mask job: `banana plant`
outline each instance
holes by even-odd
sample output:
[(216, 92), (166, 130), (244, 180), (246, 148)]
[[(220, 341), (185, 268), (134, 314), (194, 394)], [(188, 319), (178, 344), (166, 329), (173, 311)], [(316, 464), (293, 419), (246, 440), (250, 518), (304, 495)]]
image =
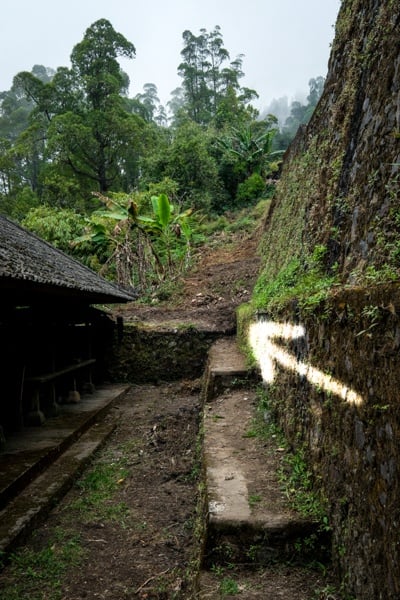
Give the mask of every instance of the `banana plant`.
[[(104, 266), (114, 263), (119, 283), (132, 286), (130, 273), (136, 263), (138, 283), (142, 290), (147, 288), (154, 269), (151, 265), (151, 255), (158, 278), (162, 280), (172, 275), (177, 266), (174, 257), (177, 253), (178, 247), (182, 247), (182, 237), (185, 245), (185, 265), (190, 257), (190, 241), (192, 233), (188, 219), (192, 212), (191, 209), (175, 214), (175, 207), (170, 203), (166, 193), (151, 197), (152, 214), (144, 214), (145, 204), (140, 196), (134, 197), (124, 194), (111, 194), (107, 196), (96, 192), (95, 194), (105, 207), (94, 212), (88, 221), (88, 233), (75, 240), (75, 244), (91, 241), (103, 254), (106, 248), (108, 257)], [(107, 219), (114, 223), (111, 227), (107, 227)]]
[(161, 194), (158, 196), (152, 196), (151, 200), (153, 212), (153, 218), (147, 221), (150, 226), (150, 231), (158, 236), (161, 242), (161, 247), (166, 257), (167, 268), (170, 273), (173, 269), (173, 251), (179, 243), (179, 239), (183, 237), (186, 245), (186, 253), (190, 253), (190, 241), (192, 233), (189, 222), (189, 218), (192, 213), (192, 209), (188, 209), (183, 212), (179, 212), (175, 215), (175, 206), (171, 204), (166, 194)]
[(253, 124), (247, 124), (240, 127), (232, 127), (227, 136), (219, 138), (218, 142), (221, 148), (235, 159), (246, 177), (250, 176), (254, 171), (264, 177), (268, 171), (268, 167), (271, 163), (282, 155), (282, 151), (272, 151), (272, 143), (277, 129), (272, 127), (273, 122), (266, 122), (266, 128), (260, 131), (260, 123), (256, 123), (257, 127)]

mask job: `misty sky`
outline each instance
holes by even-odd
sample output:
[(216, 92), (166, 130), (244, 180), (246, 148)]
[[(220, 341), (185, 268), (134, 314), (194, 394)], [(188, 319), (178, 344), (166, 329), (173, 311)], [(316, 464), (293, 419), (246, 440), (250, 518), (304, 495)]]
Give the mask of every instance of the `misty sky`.
[(239, 54), (244, 54), (242, 85), (255, 89), (261, 95), (257, 105), (261, 109), (269, 104), (272, 99), (287, 96), (291, 99), (302, 93), (307, 96), (309, 78), (326, 75), (331, 43), (334, 36), (334, 27), (341, 0), (90, 0), (1, 0), (0, 42), (0, 91), (11, 87), (13, 77), (17, 72), (31, 69), (36, 63), (55, 69), (60, 66), (70, 66), (69, 56), (74, 45), (82, 40), (87, 27), (100, 18), (105, 18), (136, 47), (136, 58), (131, 61), (121, 61), (122, 68), (128, 73), (131, 82), (130, 93), (132, 97), (141, 92), (144, 84), (150, 82), (157, 85), (161, 102), (165, 104), (169, 99), (170, 92), (181, 84), (181, 80), (176, 73), (181, 60), (182, 32), (187, 29), (197, 36), (201, 27), (210, 31), (218, 24), (221, 28), (225, 48), (229, 51), (232, 61)]

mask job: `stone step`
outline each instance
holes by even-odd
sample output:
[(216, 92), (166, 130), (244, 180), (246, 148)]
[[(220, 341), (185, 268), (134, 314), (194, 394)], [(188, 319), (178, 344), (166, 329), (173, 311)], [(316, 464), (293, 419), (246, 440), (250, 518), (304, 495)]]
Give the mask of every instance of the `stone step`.
[(205, 401), (209, 402), (221, 394), (224, 390), (245, 385), (254, 378), (254, 372), (250, 370), (243, 355), (239, 350), (235, 337), (223, 337), (216, 341), (210, 348), (204, 376), (204, 384), (203, 393)]
[(243, 362), (238, 357), (238, 350), (224, 340), (211, 349), (209, 363), (208, 389), (204, 411), (204, 459), (208, 504), (208, 527), (205, 566), (225, 561), (235, 563), (251, 562), (250, 557), (258, 564), (265, 564), (289, 555), (301, 539), (317, 532), (317, 525), (310, 519), (304, 518), (291, 509), (281, 489), (277, 474), (283, 451), (272, 438), (268, 440), (258, 437), (254, 428), (254, 422), (258, 402), (256, 386), (232, 387), (232, 378), (239, 376), (245, 380), (247, 376)]
[(94, 393), (83, 397), (80, 403), (74, 404), (62, 405), (58, 416), (47, 419), (45, 423), (37, 427), (26, 427), (21, 431), (13, 433), (7, 438), (5, 447), (0, 453), (0, 509), (4, 508), (7, 504), (31, 482), (87, 430), (104, 416), (118, 397), (125, 393), (129, 386), (125, 385), (108, 385), (96, 389)]
[(44, 520), (51, 509), (71, 486), (73, 482), (90, 460), (93, 455), (107, 439), (115, 428), (115, 425), (103, 422), (94, 424), (85, 432), (49, 466), (28, 485), (0, 511), (0, 554), (7, 554), (25, 538), (37, 524)]

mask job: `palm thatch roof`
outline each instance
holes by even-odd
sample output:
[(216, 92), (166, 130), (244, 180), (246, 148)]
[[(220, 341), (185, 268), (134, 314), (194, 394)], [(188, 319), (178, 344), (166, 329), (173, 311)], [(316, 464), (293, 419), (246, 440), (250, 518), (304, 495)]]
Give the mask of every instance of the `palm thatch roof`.
[(41, 302), (55, 297), (70, 301), (93, 304), (110, 303), (121, 303), (133, 300), (136, 296), (132, 290), (126, 290), (104, 279), (90, 269), (25, 229), (14, 223), (4, 216), (0, 216), (0, 301), (29, 304), (33, 302)]

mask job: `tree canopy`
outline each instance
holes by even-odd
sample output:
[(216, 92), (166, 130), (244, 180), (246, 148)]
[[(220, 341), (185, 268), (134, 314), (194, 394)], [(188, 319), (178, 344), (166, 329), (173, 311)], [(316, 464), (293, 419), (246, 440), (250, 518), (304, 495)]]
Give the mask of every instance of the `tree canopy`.
[(200, 124), (208, 124), (216, 117), (220, 105), (229, 93), (233, 91), (244, 106), (253, 99), (259, 97), (255, 91), (240, 87), (239, 81), (244, 75), (242, 68), (243, 55), (239, 55), (234, 61), (228, 62), (230, 58), (229, 52), (224, 48), (221, 28), (217, 26), (210, 32), (203, 28), (197, 36), (187, 29), (183, 34), (184, 47), (181, 53), (183, 60), (178, 68), (178, 72), (182, 79), (182, 86), (184, 93), (185, 107), (191, 119)]
[[(165, 108), (161, 105), (156, 84), (148, 82), (130, 98), (130, 78), (121, 68), (119, 58), (135, 59), (136, 47), (104, 19), (100, 19), (87, 28), (82, 40), (72, 48), (70, 67), (62, 66), (56, 69), (35, 64), (31, 71), (16, 74), (11, 89), (0, 93), (0, 211), (26, 224), (51, 241), (72, 252), (71, 239), (88, 223), (103, 231), (103, 246), (96, 246), (97, 259), (87, 245), (79, 247), (79, 256), (99, 268), (130, 238), (132, 221), (124, 230), (124, 240), (97, 220), (105, 198), (111, 204), (118, 195), (119, 208), (126, 213), (134, 197), (146, 220), (155, 218), (151, 196), (161, 198), (159, 206), (168, 206), (164, 198), (167, 194), (177, 216), (193, 209), (207, 215), (245, 206), (268, 193), (268, 180), (278, 169), (279, 153), (294, 135), (296, 127), (309, 118), (322, 90), (323, 78), (310, 79), (308, 104), (293, 103), (284, 128), (279, 131), (277, 119), (271, 115), (261, 118), (251, 102), (257, 97), (256, 91), (242, 86), (244, 55), (240, 54), (232, 60), (224, 45), (221, 28), (217, 25), (210, 32), (203, 28), (196, 35), (189, 30), (183, 31), (181, 60), (177, 68), (183, 84), (171, 92), (171, 99)], [(137, 235), (130, 243), (139, 245), (144, 240)], [(57, 219), (63, 219), (63, 226), (57, 227)], [(168, 228), (168, 244), (173, 239)]]

